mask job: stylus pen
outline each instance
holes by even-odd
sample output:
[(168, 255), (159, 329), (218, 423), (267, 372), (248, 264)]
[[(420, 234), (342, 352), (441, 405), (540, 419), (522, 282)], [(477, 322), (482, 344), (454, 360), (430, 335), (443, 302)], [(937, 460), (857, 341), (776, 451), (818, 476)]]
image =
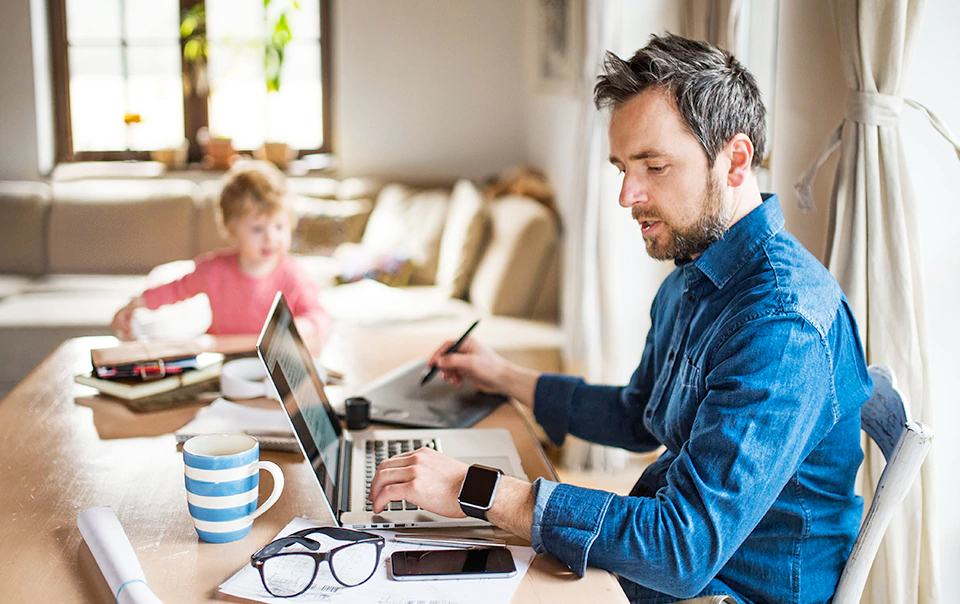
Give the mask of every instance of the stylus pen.
[(396, 535), (393, 540), (400, 543), (449, 547), (506, 547), (506, 542), (498, 539), (479, 538), (435, 536)]
[[(443, 355), (451, 354), (451, 353), (456, 352), (474, 328), (479, 324), (479, 318), (463, 333), (461, 337), (444, 351)], [(427, 373), (422, 379), (420, 385), (421, 387), (425, 385), (434, 377), (438, 370), (437, 365), (432, 364), (429, 371)]]

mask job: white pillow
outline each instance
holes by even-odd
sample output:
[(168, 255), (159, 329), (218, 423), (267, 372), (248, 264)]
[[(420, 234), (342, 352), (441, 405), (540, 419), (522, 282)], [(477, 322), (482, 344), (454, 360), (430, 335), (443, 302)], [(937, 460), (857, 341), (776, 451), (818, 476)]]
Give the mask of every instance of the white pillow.
[(361, 245), (376, 256), (384, 257), (392, 254), (409, 258), (413, 262), (414, 269), (410, 283), (414, 285), (427, 285), (435, 283), (440, 244), (448, 207), (448, 193), (442, 190), (415, 191), (401, 185), (394, 184), (384, 187), (379, 196), (365, 228)]
[(436, 284), (448, 292), (449, 297), (462, 298), (466, 296), (473, 275), (489, 233), (489, 213), (481, 193), (470, 180), (462, 179), (456, 183), (453, 189), (439, 250)]

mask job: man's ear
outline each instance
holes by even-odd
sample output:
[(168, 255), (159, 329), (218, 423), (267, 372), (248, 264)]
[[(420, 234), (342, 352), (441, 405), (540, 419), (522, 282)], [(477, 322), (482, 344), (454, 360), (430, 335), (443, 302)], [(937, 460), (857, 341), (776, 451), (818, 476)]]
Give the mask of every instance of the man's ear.
[(736, 187), (742, 185), (748, 174), (752, 169), (752, 162), (754, 150), (753, 144), (750, 138), (744, 133), (738, 133), (732, 137), (723, 150), (729, 161), (729, 168), (727, 174), (727, 186)]

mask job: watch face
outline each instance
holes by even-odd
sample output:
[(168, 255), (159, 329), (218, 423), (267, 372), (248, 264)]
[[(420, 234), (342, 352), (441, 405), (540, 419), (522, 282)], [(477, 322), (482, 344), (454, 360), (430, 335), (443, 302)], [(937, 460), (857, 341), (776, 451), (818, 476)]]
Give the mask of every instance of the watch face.
[(481, 508), (487, 508), (491, 503), (491, 499), (495, 486), (499, 479), (499, 473), (495, 471), (477, 467), (472, 465), (468, 471), (461, 490), (459, 499), (462, 503)]

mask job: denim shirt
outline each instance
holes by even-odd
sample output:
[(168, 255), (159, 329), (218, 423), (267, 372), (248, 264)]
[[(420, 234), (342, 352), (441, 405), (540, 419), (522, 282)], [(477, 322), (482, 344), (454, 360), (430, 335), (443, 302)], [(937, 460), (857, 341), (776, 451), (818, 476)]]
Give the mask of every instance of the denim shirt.
[(822, 602), (830, 600), (860, 524), (863, 500), (853, 492), (860, 462), (860, 408), (872, 391), (854, 318), (837, 282), (783, 227), (784, 221), (776, 196), (764, 194), (764, 202), (737, 223), (693, 262), (678, 262), (653, 301), (651, 327), (639, 366), (626, 387), (588, 385), (581, 379), (558, 375), (542, 375), (535, 389), (534, 416), (557, 445), (569, 433), (589, 441), (644, 452), (663, 445), (667, 451), (645, 471), (628, 497), (538, 479), (532, 535), (534, 548), (552, 554), (582, 576), (588, 564), (617, 573), (630, 601), (667, 602), (704, 595), (728, 594), (743, 602)]

